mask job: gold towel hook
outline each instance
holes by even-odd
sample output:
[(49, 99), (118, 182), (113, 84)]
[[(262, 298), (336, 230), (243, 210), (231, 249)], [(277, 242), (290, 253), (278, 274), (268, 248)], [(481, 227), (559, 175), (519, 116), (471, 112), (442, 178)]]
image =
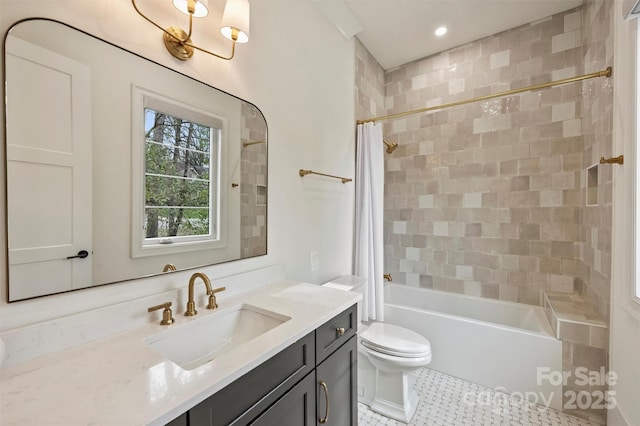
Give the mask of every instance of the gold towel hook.
[(601, 157), (601, 158), (599, 162), (601, 164), (618, 164), (623, 165), (624, 163), (624, 155), (618, 155), (620, 156), (609, 158)]

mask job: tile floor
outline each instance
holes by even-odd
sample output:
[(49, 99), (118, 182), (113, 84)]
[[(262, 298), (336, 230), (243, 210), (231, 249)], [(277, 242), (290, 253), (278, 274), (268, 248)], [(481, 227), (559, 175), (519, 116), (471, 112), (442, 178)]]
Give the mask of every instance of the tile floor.
[[(410, 424), (412, 426), (597, 426), (596, 424), (568, 415), (553, 409), (549, 409), (510, 397), (506, 394), (429, 369), (423, 368), (417, 372), (416, 385), (420, 399), (417, 410)], [(359, 426), (404, 426), (404, 423), (387, 418), (369, 410), (367, 406), (359, 403), (358, 418)]]

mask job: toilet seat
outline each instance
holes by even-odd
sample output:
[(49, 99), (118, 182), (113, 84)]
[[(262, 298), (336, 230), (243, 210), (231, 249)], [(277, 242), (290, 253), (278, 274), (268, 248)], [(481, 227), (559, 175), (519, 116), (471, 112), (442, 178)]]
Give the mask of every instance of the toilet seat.
[(405, 328), (386, 323), (381, 323), (375, 322), (360, 334), (361, 343), (365, 347), (373, 351), (392, 356), (404, 358), (431, 358), (431, 349), (429, 341), (419, 334)]

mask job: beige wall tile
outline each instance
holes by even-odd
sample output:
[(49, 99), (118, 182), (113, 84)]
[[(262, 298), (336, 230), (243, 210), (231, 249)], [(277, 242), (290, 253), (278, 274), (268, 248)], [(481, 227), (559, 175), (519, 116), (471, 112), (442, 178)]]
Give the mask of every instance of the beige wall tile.
[[(541, 304), (541, 291), (580, 292), (608, 318), (610, 285), (611, 193), (612, 171), (601, 169), (599, 206), (586, 208), (584, 169), (598, 161), (600, 155), (611, 151), (612, 102), (610, 84), (597, 79), (582, 82), (385, 122), (385, 137), (401, 144), (392, 155), (385, 155), (385, 270), (412, 285), (537, 305)], [(381, 103), (387, 113), (401, 112), (599, 70), (611, 63), (610, 8), (603, 0), (595, 0), (580, 8), (526, 25), (406, 65), (385, 73), (382, 86), (376, 73), (369, 73), (369, 82), (356, 80), (362, 91), (374, 93), (361, 98), (370, 113)], [(607, 331), (564, 328), (563, 333), (571, 340), (606, 348)], [(359, 53), (357, 68), (373, 66), (364, 54)], [(570, 345), (565, 357), (575, 357)]]

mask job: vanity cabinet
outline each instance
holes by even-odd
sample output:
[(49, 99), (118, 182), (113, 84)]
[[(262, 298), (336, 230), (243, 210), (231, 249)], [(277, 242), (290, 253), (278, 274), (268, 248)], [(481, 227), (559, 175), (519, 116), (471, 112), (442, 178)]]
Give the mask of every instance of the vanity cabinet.
[(316, 406), (317, 424), (325, 426), (357, 426), (357, 340), (356, 333), (358, 324), (356, 306), (353, 306), (317, 328), (315, 333), (316, 339), (315, 351), (316, 355)]
[[(329, 426), (357, 426), (357, 337), (353, 336), (344, 344), (317, 366), (316, 371), (317, 384), (316, 389), (317, 394), (316, 399), (318, 425)], [(326, 418), (325, 422), (320, 421)]]
[(354, 305), (316, 329), (171, 422), (169, 426), (241, 426), (245, 425), (272, 426), (357, 425), (357, 377), (356, 306)]

